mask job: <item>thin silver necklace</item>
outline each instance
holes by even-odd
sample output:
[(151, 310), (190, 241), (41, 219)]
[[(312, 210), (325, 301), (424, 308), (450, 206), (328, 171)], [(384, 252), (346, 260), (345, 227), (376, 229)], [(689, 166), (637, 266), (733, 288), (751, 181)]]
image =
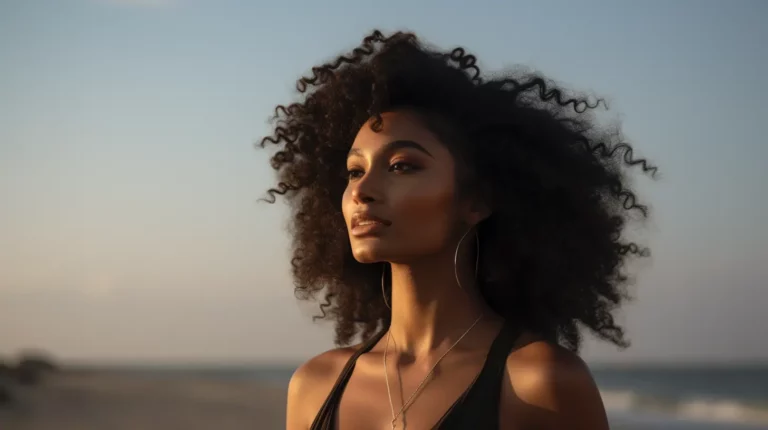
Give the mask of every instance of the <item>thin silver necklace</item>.
[(396, 421), (412, 404), (415, 400), (416, 395), (419, 393), (426, 384), (440, 362), (476, 325), (482, 318), (483, 315), (482, 313), (459, 338), (441, 355), (421, 382), (414, 391), (412, 395), (405, 401), (397, 414), (395, 412), (390, 386), (388, 378), (387, 365), (388, 346), (389, 346), (391, 335), (390, 329), (388, 332), (383, 359), (383, 365), (388, 397), (391, 409), (392, 417), (392, 430), (396, 429)]

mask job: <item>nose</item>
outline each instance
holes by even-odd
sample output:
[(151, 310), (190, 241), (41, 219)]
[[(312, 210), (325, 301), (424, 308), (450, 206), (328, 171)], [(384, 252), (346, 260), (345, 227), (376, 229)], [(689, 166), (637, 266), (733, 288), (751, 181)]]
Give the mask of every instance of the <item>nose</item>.
[(368, 204), (380, 200), (380, 194), (378, 191), (372, 172), (369, 172), (358, 180), (349, 185), (352, 186), (352, 197), (356, 204)]

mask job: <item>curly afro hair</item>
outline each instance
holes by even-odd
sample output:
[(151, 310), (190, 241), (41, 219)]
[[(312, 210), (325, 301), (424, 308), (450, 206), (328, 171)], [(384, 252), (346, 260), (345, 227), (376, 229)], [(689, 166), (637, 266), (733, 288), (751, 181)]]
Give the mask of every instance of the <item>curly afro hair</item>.
[(627, 223), (648, 217), (648, 210), (629, 187), (629, 170), (634, 167), (653, 177), (657, 169), (642, 159), (633, 159), (632, 150), (615, 128), (601, 127), (592, 113), (604, 100), (568, 94), (537, 73), (520, 72), (482, 78), (475, 57), (459, 47), (445, 53), (423, 45), (413, 33), (397, 32), (388, 37), (375, 30), (356, 49), (312, 70), (311, 76), (297, 80), (300, 101), (275, 108), (273, 134), (262, 139), (259, 146), (277, 145), (270, 164), (278, 174), (278, 183), (268, 191), (268, 203), (282, 196), (292, 205), (293, 269), (296, 297), (309, 300), (323, 294), (319, 318), (334, 319), (337, 345), (349, 344), (359, 334), (365, 339), (391, 320), (380, 290), (382, 264), (361, 264), (353, 258), (340, 203), (347, 184), (345, 159), (358, 130), (370, 119), (375, 132), (381, 126), (381, 113), (406, 108), (420, 114), (426, 126), (450, 148), (462, 167), (462, 183), (484, 185), (493, 214), (478, 226), (482, 256), (478, 280), (481, 295), (495, 312), (575, 352), (581, 344), (580, 327), (586, 327), (600, 338), (623, 348), (629, 345), (611, 313), (628, 297), (626, 267), (628, 259), (648, 255), (648, 249), (622, 238)]

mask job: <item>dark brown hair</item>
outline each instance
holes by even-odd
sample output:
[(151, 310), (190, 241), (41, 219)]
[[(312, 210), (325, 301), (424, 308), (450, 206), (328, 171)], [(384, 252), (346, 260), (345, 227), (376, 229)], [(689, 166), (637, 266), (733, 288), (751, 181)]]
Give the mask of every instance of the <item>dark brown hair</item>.
[(644, 160), (632, 158), (632, 149), (615, 129), (600, 126), (591, 112), (604, 102), (580, 96), (570, 96), (537, 73), (521, 73), (482, 78), (475, 57), (460, 47), (444, 53), (424, 47), (414, 34), (398, 32), (387, 38), (376, 30), (350, 53), (312, 69), (311, 76), (298, 79), (299, 102), (276, 106), (273, 134), (261, 140), (261, 146), (278, 145), (270, 161), (279, 178), (277, 185), (268, 191), (270, 203), (281, 195), (292, 205), (293, 273), (297, 298), (310, 299), (322, 292), (321, 316), (335, 320), (337, 344), (347, 344), (359, 333), (366, 338), (391, 317), (382, 297), (380, 284), (382, 268), (381, 264), (360, 264), (353, 258), (340, 203), (346, 184), (346, 155), (359, 129), (371, 118), (380, 120), (380, 113), (406, 107), (423, 115), (425, 125), (455, 150), (457, 160), (488, 193), (493, 214), (478, 226), (482, 254), (479, 282), (481, 294), (497, 313), (573, 350), (578, 350), (581, 339), (579, 328), (585, 327), (604, 340), (626, 347), (623, 330), (615, 323), (612, 312), (626, 297), (626, 263), (630, 257), (647, 255), (648, 250), (621, 236), (628, 222), (647, 217), (647, 207), (639, 203), (627, 180), (631, 166), (653, 176), (657, 171)]

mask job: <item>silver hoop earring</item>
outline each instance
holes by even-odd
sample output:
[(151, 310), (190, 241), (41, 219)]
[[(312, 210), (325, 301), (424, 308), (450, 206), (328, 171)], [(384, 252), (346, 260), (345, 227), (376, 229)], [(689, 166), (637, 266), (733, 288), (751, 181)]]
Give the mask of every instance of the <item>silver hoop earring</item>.
[(381, 280), (381, 284), (382, 296), (385, 304), (391, 311), (391, 307), (387, 300), (386, 295), (384, 284), (385, 283), (384, 279), (386, 270), (386, 265), (383, 265), (382, 272)]
[[(458, 274), (458, 255), (460, 247), (468, 233), (474, 229), (470, 228), (461, 238), (456, 247), (454, 258), (454, 272), (459, 288), (463, 290)], [(474, 278), (477, 279), (479, 265), (480, 249), (480, 245), (479, 236), (476, 229), (475, 228), (476, 248), (476, 260)]]

